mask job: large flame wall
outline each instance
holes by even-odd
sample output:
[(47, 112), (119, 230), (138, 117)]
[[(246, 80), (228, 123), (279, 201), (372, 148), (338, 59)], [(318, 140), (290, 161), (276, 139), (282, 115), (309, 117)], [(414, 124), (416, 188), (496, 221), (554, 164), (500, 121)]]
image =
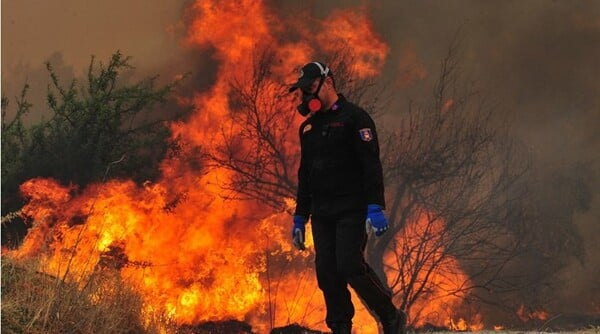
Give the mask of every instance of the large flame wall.
[[(315, 328), (325, 329), (322, 297), (317, 288), (312, 267), (312, 252), (293, 252), (289, 240), (290, 215), (286, 213), (273, 213), (256, 203), (226, 200), (221, 196), (219, 183), (230, 178), (229, 171), (219, 168), (190, 169), (176, 160), (166, 159), (161, 166), (163, 175), (160, 181), (139, 186), (128, 180), (115, 180), (89, 186), (75, 195), (76, 187), (64, 187), (49, 179), (32, 179), (21, 186), (23, 194), (29, 200), (22, 212), (32, 218), (33, 226), (16, 255), (20, 257), (42, 255), (41, 270), (74, 281), (83, 279), (99, 266), (113, 267), (143, 295), (147, 310), (164, 314), (179, 324), (196, 324), (204, 321), (234, 319), (249, 321), (255, 330), (266, 332), (271, 327), (296, 322)], [(192, 7), (193, 17), (185, 43), (190, 47), (212, 49), (217, 69), (216, 80), (209, 90), (194, 96), (195, 111), (188, 121), (171, 124), (173, 136), (188, 148), (211, 151), (218, 142), (221, 129), (240, 129), (230, 119), (229, 82), (248, 82), (255, 50), (262, 48), (274, 49), (281, 62), (279, 66), (271, 69), (273, 81), (281, 86), (295, 79), (296, 69), (334, 41), (343, 40), (352, 44), (357, 62), (356, 71), (365, 76), (377, 75), (385, 59), (387, 47), (376, 35), (362, 11), (339, 12), (324, 24), (315, 27), (324, 31), (315, 46), (307, 43), (308, 35), (294, 43), (281, 41), (281, 29), (287, 25), (269, 12), (260, 1), (224, 2), (197, 1)], [(355, 322), (363, 333), (377, 333), (376, 324), (368, 312), (359, 306)], [(290, 138), (296, 144), (296, 130), (290, 130)], [(289, 116), (295, 118), (294, 105), (289, 105)], [(348, 23), (359, 20), (360, 25)]]

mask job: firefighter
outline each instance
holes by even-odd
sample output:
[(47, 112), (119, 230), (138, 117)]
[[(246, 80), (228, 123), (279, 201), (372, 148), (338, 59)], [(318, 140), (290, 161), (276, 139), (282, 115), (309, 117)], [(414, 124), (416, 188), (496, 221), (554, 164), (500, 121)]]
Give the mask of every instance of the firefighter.
[(379, 237), (388, 229), (388, 223), (383, 213), (385, 207), (383, 179), (377, 134), (374, 122), (367, 112), (337, 93), (332, 71), (323, 63), (311, 62), (302, 67), (297, 82), (290, 87), (290, 93), (300, 89), (302, 102), (298, 107), (299, 113), (308, 118), (299, 127), (301, 159), (298, 175), (298, 188), (292, 230), (293, 244), (299, 249), (304, 249), (305, 225), (310, 218), (314, 243), (316, 272), (318, 284), (323, 293), (327, 310), (326, 323), (333, 333), (351, 333), (354, 308), (348, 288), (349, 284), (381, 323), (385, 334), (405, 333), (406, 315), (392, 304), (391, 294), (363, 258), (369, 230)]

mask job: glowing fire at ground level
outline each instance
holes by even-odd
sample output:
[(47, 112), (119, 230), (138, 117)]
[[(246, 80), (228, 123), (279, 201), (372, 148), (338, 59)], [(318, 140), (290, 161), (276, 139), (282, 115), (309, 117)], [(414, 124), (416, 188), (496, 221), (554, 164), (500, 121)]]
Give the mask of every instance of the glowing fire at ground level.
[[(70, 188), (61, 186), (52, 181), (40, 179), (30, 181), (22, 186), (30, 201), (22, 210), (36, 221), (21, 248), (12, 254), (17, 257), (42, 256), (40, 268), (47, 273), (59, 277), (68, 276), (71, 281), (83, 283), (94, 272), (108, 268), (119, 271), (125, 282), (132, 285), (143, 296), (148, 316), (164, 315), (182, 326), (196, 326), (208, 322), (217, 322), (232, 319), (249, 323), (255, 332), (267, 333), (273, 328), (295, 323), (317, 330), (326, 330), (323, 320), (325, 312), (321, 295), (315, 280), (312, 252), (295, 252), (288, 239), (287, 221), (290, 216), (286, 213), (274, 214), (256, 223), (235, 221), (246, 208), (244, 203), (225, 202), (204, 193), (206, 198), (194, 203), (203, 204), (204, 213), (191, 220), (181, 218), (190, 216), (185, 204), (171, 211), (163, 211), (166, 191), (161, 185), (147, 185), (141, 189), (129, 182), (112, 182), (88, 188), (80, 197), (72, 197), (69, 193)], [(413, 328), (432, 328), (459, 331), (478, 331), (487, 328), (503, 329), (498, 325), (485, 325), (479, 313), (467, 319), (455, 314), (452, 305), (459, 305), (463, 301), (451, 296), (426, 303), (417, 309), (421, 315), (409, 314)], [(354, 302), (357, 307), (354, 323), (361, 333), (378, 333), (377, 323), (354, 295)], [(523, 321), (548, 320), (548, 314), (542, 311), (527, 311), (522, 305), (516, 313)], [(213, 228), (210, 223), (220, 225), (224, 221), (237, 226), (237, 232), (229, 234), (222, 228)], [(422, 233), (417, 221), (405, 229), (406, 233)], [(397, 240), (404, 242), (412, 237), (400, 234)], [(309, 237), (307, 244), (310, 250), (313, 242)], [(253, 227), (242, 229), (240, 224)]]

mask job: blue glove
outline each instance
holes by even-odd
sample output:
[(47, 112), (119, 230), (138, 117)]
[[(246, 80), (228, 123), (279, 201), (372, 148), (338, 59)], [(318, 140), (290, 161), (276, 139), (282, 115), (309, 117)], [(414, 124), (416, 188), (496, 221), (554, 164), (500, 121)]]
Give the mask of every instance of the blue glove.
[(389, 227), (388, 222), (383, 213), (381, 205), (369, 204), (367, 210), (367, 214), (366, 223), (367, 233), (371, 230), (375, 232), (375, 235), (379, 237), (387, 231)]
[(304, 240), (305, 242), (305, 225), (307, 221), (306, 217), (299, 215), (295, 215), (293, 219), (293, 228), (292, 233), (293, 243), (296, 248), (300, 250), (305, 250)]

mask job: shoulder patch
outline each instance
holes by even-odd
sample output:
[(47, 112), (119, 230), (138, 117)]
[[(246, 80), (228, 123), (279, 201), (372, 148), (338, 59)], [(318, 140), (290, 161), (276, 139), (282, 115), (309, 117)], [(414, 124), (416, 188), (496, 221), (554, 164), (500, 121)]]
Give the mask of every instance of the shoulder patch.
[(359, 135), (360, 133), (361, 140), (368, 142), (374, 139), (370, 128), (364, 128), (359, 130)]
[(307, 125), (303, 127), (302, 131), (302, 135), (303, 134), (311, 130), (312, 129), (312, 125), (311, 124), (307, 124)]

